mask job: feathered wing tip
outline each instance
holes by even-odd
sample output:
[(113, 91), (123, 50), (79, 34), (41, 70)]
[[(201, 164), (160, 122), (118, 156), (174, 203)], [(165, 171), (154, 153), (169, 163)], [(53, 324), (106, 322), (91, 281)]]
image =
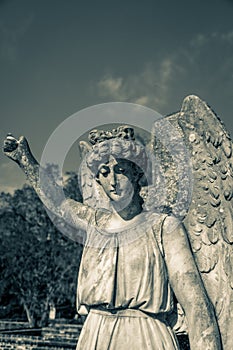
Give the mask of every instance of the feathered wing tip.
[(92, 149), (91, 145), (89, 144), (85, 141), (80, 141), (79, 143), (79, 147), (80, 155), (81, 159), (84, 159), (85, 157)]
[[(191, 199), (184, 222), (190, 241), (193, 254), (200, 272), (207, 292), (215, 308), (223, 343), (224, 350), (233, 349), (233, 339), (230, 335), (233, 328), (233, 235), (232, 215), (233, 211), (232, 205), (233, 201), (233, 168), (232, 141), (222, 122), (205, 102), (196, 96), (191, 95), (185, 98), (180, 112), (164, 118), (175, 127), (182, 136), (190, 156), (190, 163), (192, 168), (193, 188)], [(165, 154), (160, 157), (165, 170), (169, 168), (169, 162), (167, 148)], [(171, 176), (173, 184), (170, 194), (174, 194), (178, 187), (175, 173)], [(170, 153), (170, 169), (174, 168), (174, 160)], [(153, 141), (154, 149), (158, 152), (158, 144)], [(171, 173), (167, 170), (165, 178)]]

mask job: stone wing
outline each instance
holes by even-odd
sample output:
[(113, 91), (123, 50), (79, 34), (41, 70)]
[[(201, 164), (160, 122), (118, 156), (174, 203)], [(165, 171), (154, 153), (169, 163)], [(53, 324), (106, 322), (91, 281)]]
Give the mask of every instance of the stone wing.
[[(233, 167), (232, 142), (229, 134), (221, 121), (206, 103), (199, 98), (191, 95), (184, 99), (181, 111), (165, 118), (172, 126), (176, 128), (183, 138), (189, 153), (189, 162), (192, 172), (192, 180), (188, 179), (192, 190), (189, 204), (187, 195), (183, 195), (186, 201), (183, 207), (183, 221), (188, 234), (192, 251), (197, 265), (202, 277), (207, 292), (214, 306), (222, 337), (224, 350), (233, 349), (233, 338), (231, 334), (233, 327), (233, 227), (232, 222), (233, 206)], [(171, 209), (175, 208), (175, 214), (179, 215), (176, 204), (178, 190), (177, 177), (173, 175), (173, 187), (168, 191), (173, 199), (169, 204)], [(174, 160), (173, 158), (170, 165), (173, 166)], [(166, 174), (171, 175), (168, 170)], [(170, 167), (167, 162), (167, 169)]]

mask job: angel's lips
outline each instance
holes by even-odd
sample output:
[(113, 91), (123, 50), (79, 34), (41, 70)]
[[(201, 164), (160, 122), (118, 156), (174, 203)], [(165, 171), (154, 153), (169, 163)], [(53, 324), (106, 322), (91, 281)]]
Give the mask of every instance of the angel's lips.
[(117, 189), (118, 190), (114, 189), (112, 190), (110, 190), (110, 192), (116, 195), (121, 195), (122, 191), (123, 190)]

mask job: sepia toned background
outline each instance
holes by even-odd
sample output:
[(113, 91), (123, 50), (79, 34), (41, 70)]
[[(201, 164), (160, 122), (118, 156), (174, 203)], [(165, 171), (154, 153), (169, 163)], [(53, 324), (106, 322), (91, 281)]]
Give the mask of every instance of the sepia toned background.
[[(134, 102), (154, 109), (163, 115), (174, 112), (180, 108), (183, 98), (189, 94), (196, 94), (209, 103), (222, 119), (232, 135), (233, 129), (232, 111), (233, 107), (233, 1), (229, 0), (177, 0), (114, 1), (40, 0), (1, 0), (0, 5), (0, 110), (1, 119), (0, 136), (1, 142), (7, 133), (11, 132), (16, 136), (25, 135), (29, 140), (34, 153), (39, 160), (47, 140), (56, 127), (69, 116), (86, 107), (96, 104), (114, 101)], [(9, 160), (0, 154), (0, 191), (12, 191), (24, 183), (24, 177), (20, 170)], [(74, 162), (72, 155), (66, 165), (67, 170), (73, 168)]]

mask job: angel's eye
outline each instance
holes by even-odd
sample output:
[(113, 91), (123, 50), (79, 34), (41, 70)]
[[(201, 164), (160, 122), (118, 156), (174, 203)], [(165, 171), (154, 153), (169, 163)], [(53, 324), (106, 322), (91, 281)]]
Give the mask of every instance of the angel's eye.
[(114, 170), (115, 170), (116, 173), (121, 174), (125, 174), (126, 173), (126, 169), (120, 166), (116, 166)]
[(109, 173), (109, 168), (104, 166), (99, 169), (99, 174), (101, 174), (105, 177), (107, 177)]

